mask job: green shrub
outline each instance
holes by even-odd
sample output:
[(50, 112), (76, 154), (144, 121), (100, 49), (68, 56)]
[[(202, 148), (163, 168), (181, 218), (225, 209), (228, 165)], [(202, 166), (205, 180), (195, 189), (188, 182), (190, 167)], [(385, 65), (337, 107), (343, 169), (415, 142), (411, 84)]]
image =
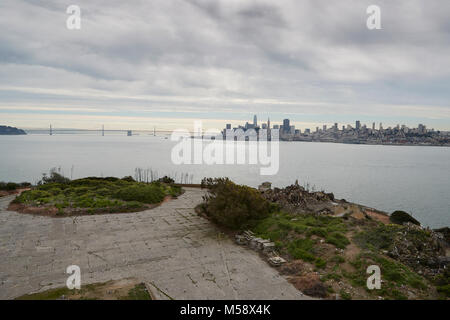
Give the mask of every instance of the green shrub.
[(401, 227), (394, 225), (380, 225), (380, 226), (363, 231), (359, 233), (353, 238), (357, 244), (363, 248), (367, 249), (384, 250), (389, 250), (392, 245), (397, 233), (401, 231)]
[(315, 262), (315, 266), (318, 268), (323, 268), (325, 267), (327, 263), (326, 260), (325, 260), (321, 258), (316, 258)]
[(407, 212), (401, 211), (394, 211), (390, 216), (390, 221), (393, 223), (402, 225), (403, 224), (407, 222), (408, 222), (412, 223), (416, 225), (420, 225), (420, 222), (418, 221), (409, 214)]
[(96, 193), (102, 196), (106, 196), (111, 195), (112, 191), (110, 189), (106, 188), (102, 187), (104, 188), (100, 188), (96, 190)]
[(291, 256), (296, 259), (301, 259), (308, 262), (313, 262), (317, 259), (316, 258), (312, 251), (314, 247), (314, 241), (310, 239), (306, 238), (307, 239), (297, 239), (291, 242), (288, 246), (288, 251)]
[(52, 195), (57, 195), (62, 191), (61, 189), (57, 187), (54, 187), (47, 190), (47, 192), (48, 192)]
[(332, 233), (326, 236), (326, 242), (334, 245), (338, 248), (343, 249), (345, 249), (348, 244), (350, 244), (350, 241), (342, 234), (338, 232), (332, 232)]
[(128, 209), (136, 209), (141, 208), (143, 207), (142, 203), (141, 203), (137, 201), (127, 201), (125, 207)]
[(21, 187), (25, 187), (26, 186), (21, 185), (25, 183), (19, 184), (12, 182), (0, 182), (0, 190), (11, 191), (15, 190)]
[(350, 279), (353, 286), (358, 287), (366, 287), (366, 281), (367, 277), (366, 270), (368, 266), (374, 264), (380, 266), (382, 278), (386, 281), (381, 290), (376, 293), (388, 298), (399, 299), (403, 299), (404, 296), (396, 289), (403, 286), (407, 286), (418, 289), (426, 289), (427, 287), (423, 278), (411, 270), (406, 266), (394, 260), (386, 258), (381, 255), (371, 252), (366, 252), (361, 254), (349, 263), (357, 270), (353, 273), (343, 272), (343, 274), (346, 278)]
[(327, 231), (325, 228), (318, 227), (314, 227), (307, 231), (308, 235), (315, 235), (324, 238), (326, 237), (328, 232)]
[(174, 179), (171, 178), (167, 176), (165, 176), (157, 180), (160, 182), (168, 184), (173, 184), (175, 182)]
[(331, 261), (337, 264), (340, 264), (345, 262), (345, 258), (343, 256), (339, 255), (335, 255), (332, 259), (331, 257)]
[(172, 185), (168, 188), (168, 192), (172, 197), (176, 197), (182, 193), (182, 189), (181, 187)]
[(446, 298), (450, 298), (450, 284), (446, 284), (448, 285), (437, 286), (437, 291)]
[(40, 185), (51, 183), (57, 183), (66, 184), (70, 182), (70, 179), (57, 172), (56, 173), (56, 169), (51, 169), (48, 177), (47, 174), (43, 174), (42, 180), (37, 183)]
[(120, 179), (111, 177), (105, 178), (90, 177), (66, 182), (68, 183), (54, 182), (50, 182), (38, 185), (34, 190), (26, 191), (14, 199), (15, 203), (21, 203), (33, 205), (37, 205), (46, 204), (55, 206), (58, 210), (58, 215), (63, 214), (65, 208), (80, 208), (87, 209), (88, 213), (135, 211), (144, 207), (144, 203), (157, 203), (162, 201), (166, 195), (171, 195), (176, 196), (181, 193), (181, 187), (154, 182), (150, 184), (136, 182), (128, 178)]
[(351, 300), (352, 298), (351, 294), (343, 290), (341, 290), (340, 293), (341, 298), (344, 300)]
[(10, 182), (6, 184), (6, 190), (11, 191), (16, 189), (20, 186), (16, 183)]
[(125, 201), (137, 201), (150, 204), (155, 203), (161, 202), (164, 198), (165, 194), (162, 188), (156, 185), (152, 184), (148, 185), (142, 184), (135, 185), (131, 185), (131, 186), (119, 189), (114, 195), (114, 197)]
[(248, 227), (255, 224), (259, 220), (268, 216), (273, 209), (270, 202), (264, 199), (259, 192), (255, 189), (247, 186), (235, 184), (227, 178), (219, 178), (215, 179), (203, 179), (202, 186), (208, 188), (208, 194), (204, 197), (206, 213), (214, 222), (232, 229), (240, 229)]
[(36, 190), (30, 190), (22, 192), (16, 199), (16, 202), (24, 203), (27, 202), (33, 202), (37, 200), (41, 200), (52, 196), (49, 192), (42, 190), (34, 189)]

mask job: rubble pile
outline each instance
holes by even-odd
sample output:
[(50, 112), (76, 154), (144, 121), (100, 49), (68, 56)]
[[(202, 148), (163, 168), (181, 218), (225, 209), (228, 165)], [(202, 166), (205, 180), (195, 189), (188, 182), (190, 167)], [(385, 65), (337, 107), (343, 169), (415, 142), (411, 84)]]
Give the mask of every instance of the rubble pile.
[(263, 183), (258, 189), (264, 198), (279, 205), (282, 209), (292, 213), (320, 213), (327, 214), (333, 212), (330, 208), (335, 200), (333, 193), (317, 192), (310, 192), (300, 185), (299, 186), (297, 180), (296, 183), (285, 188), (271, 188), (271, 184), (268, 182)]
[(269, 263), (273, 266), (279, 266), (287, 262), (277, 254), (275, 250), (275, 244), (269, 240), (255, 237), (254, 233), (248, 230), (243, 232), (242, 234), (237, 234), (235, 237), (236, 242), (240, 245), (248, 245), (252, 249), (260, 252), (266, 256)]
[(392, 246), (388, 253), (389, 256), (409, 266), (422, 275), (432, 277), (440, 273), (449, 266), (450, 259), (446, 255), (446, 250), (449, 245), (442, 234), (426, 228), (408, 222), (403, 225), (407, 228), (403, 231), (398, 233), (394, 238)]

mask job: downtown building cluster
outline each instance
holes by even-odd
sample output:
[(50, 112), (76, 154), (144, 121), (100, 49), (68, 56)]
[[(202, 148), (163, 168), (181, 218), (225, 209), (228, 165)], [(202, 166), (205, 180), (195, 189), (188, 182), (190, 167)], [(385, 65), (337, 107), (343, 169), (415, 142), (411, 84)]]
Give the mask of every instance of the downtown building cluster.
[(275, 124), (271, 127), (270, 119), (258, 126), (257, 116), (254, 114), (253, 123), (246, 122), (244, 125), (232, 128), (231, 124), (227, 124), (223, 134), (230, 131), (244, 135), (250, 130), (258, 133), (260, 129), (267, 130), (269, 138), (273, 130), (278, 130), (279, 134), (279, 139), (283, 141), (299, 141), (365, 144), (409, 145), (423, 145), (450, 146), (450, 132), (431, 129), (427, 129), (425, 125), (420, 124), (415, 128), (410, 128), (405, 125), (398, 125), (394, 127), (383, 128), (382, 122), (379, 124), (377, 129), (374, 121), (370, 127), (357, 120), (354, 127), (348, 124), (340, 126), (336, 123), (330, 127), (323, 125), (322, 128), (316, 127), (314, 131), (307, 127), (303, 132), (290, 123), (290, 119), (284, 119), (282, 124)]

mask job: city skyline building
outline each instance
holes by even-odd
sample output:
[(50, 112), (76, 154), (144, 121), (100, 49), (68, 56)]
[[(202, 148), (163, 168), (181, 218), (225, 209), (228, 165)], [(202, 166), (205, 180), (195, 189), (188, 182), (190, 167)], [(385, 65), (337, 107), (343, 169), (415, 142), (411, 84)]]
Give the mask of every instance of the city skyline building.
[[(339, 128), (339, 123), (335, 122), (333, 126), (327, 130), (327, 125), (323, 124), (321, 131), (317, 125), (314, 132), (309, 127), (303, 130), (297, 129), (295, 125), (291, 123), (290, 119), (286, 118), (282, 120), (282, 124), (277, 124), (271, 125), (269, 116), (266, 123), (257, 124), (257, 115), (253, 115), (253, 123), (246, 122), (244, 126), (240, 125), (232, 130), (241, 129), (245, 130), (255, 129), (258, 135), (260, 129), (267, 130), (268, 137), (270, 134), (270, 130), (279, 130), (279, 136), (280, 140), (295, 141), (335, 142), (342, 143), (373, 144), (415, 144), (444, 145), (448, 144), (450, 139), (450, 132), (442, 131), (427, 130), (425, 125), (419, 124), (417, 128), (409, 128), (404, 124), (400, 124), (384, 129), (381, 121), (379, 124), (379, 130), (375, 129), (376, 122), (372, 122), (372, 127), (362, 124), (360, 120), (355, 120), (355, 128), (348, 124), (347, 126), (343, 125), (341, 131)], [(229, 122), (226, 126), (226, 130), (231, 130), (231, 125)]]

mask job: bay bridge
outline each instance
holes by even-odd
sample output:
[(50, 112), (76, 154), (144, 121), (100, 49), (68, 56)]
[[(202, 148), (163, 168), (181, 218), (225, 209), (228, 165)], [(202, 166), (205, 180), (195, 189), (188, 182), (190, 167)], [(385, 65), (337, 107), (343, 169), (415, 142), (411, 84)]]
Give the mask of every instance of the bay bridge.
[(30, 129), (24, 130), (28, 133), (33, 134), (46, 134), (50, 135), (63, 134), (97, 134), (103, 136), (110, 134), (116, 135), (121, 134), (128, 136), (137, 135), (154, 135), (152, 136), (161, 135), (170, 135), (174, 130), (161, 129), (157, 129), (155, 126), (153, 129), (138, 129), (134, 130), (120, 129), (105, 129), (103, 125), (100, 129), (87, 129), (65, 128), (54, 128), (51, 124), (48, 129)]

